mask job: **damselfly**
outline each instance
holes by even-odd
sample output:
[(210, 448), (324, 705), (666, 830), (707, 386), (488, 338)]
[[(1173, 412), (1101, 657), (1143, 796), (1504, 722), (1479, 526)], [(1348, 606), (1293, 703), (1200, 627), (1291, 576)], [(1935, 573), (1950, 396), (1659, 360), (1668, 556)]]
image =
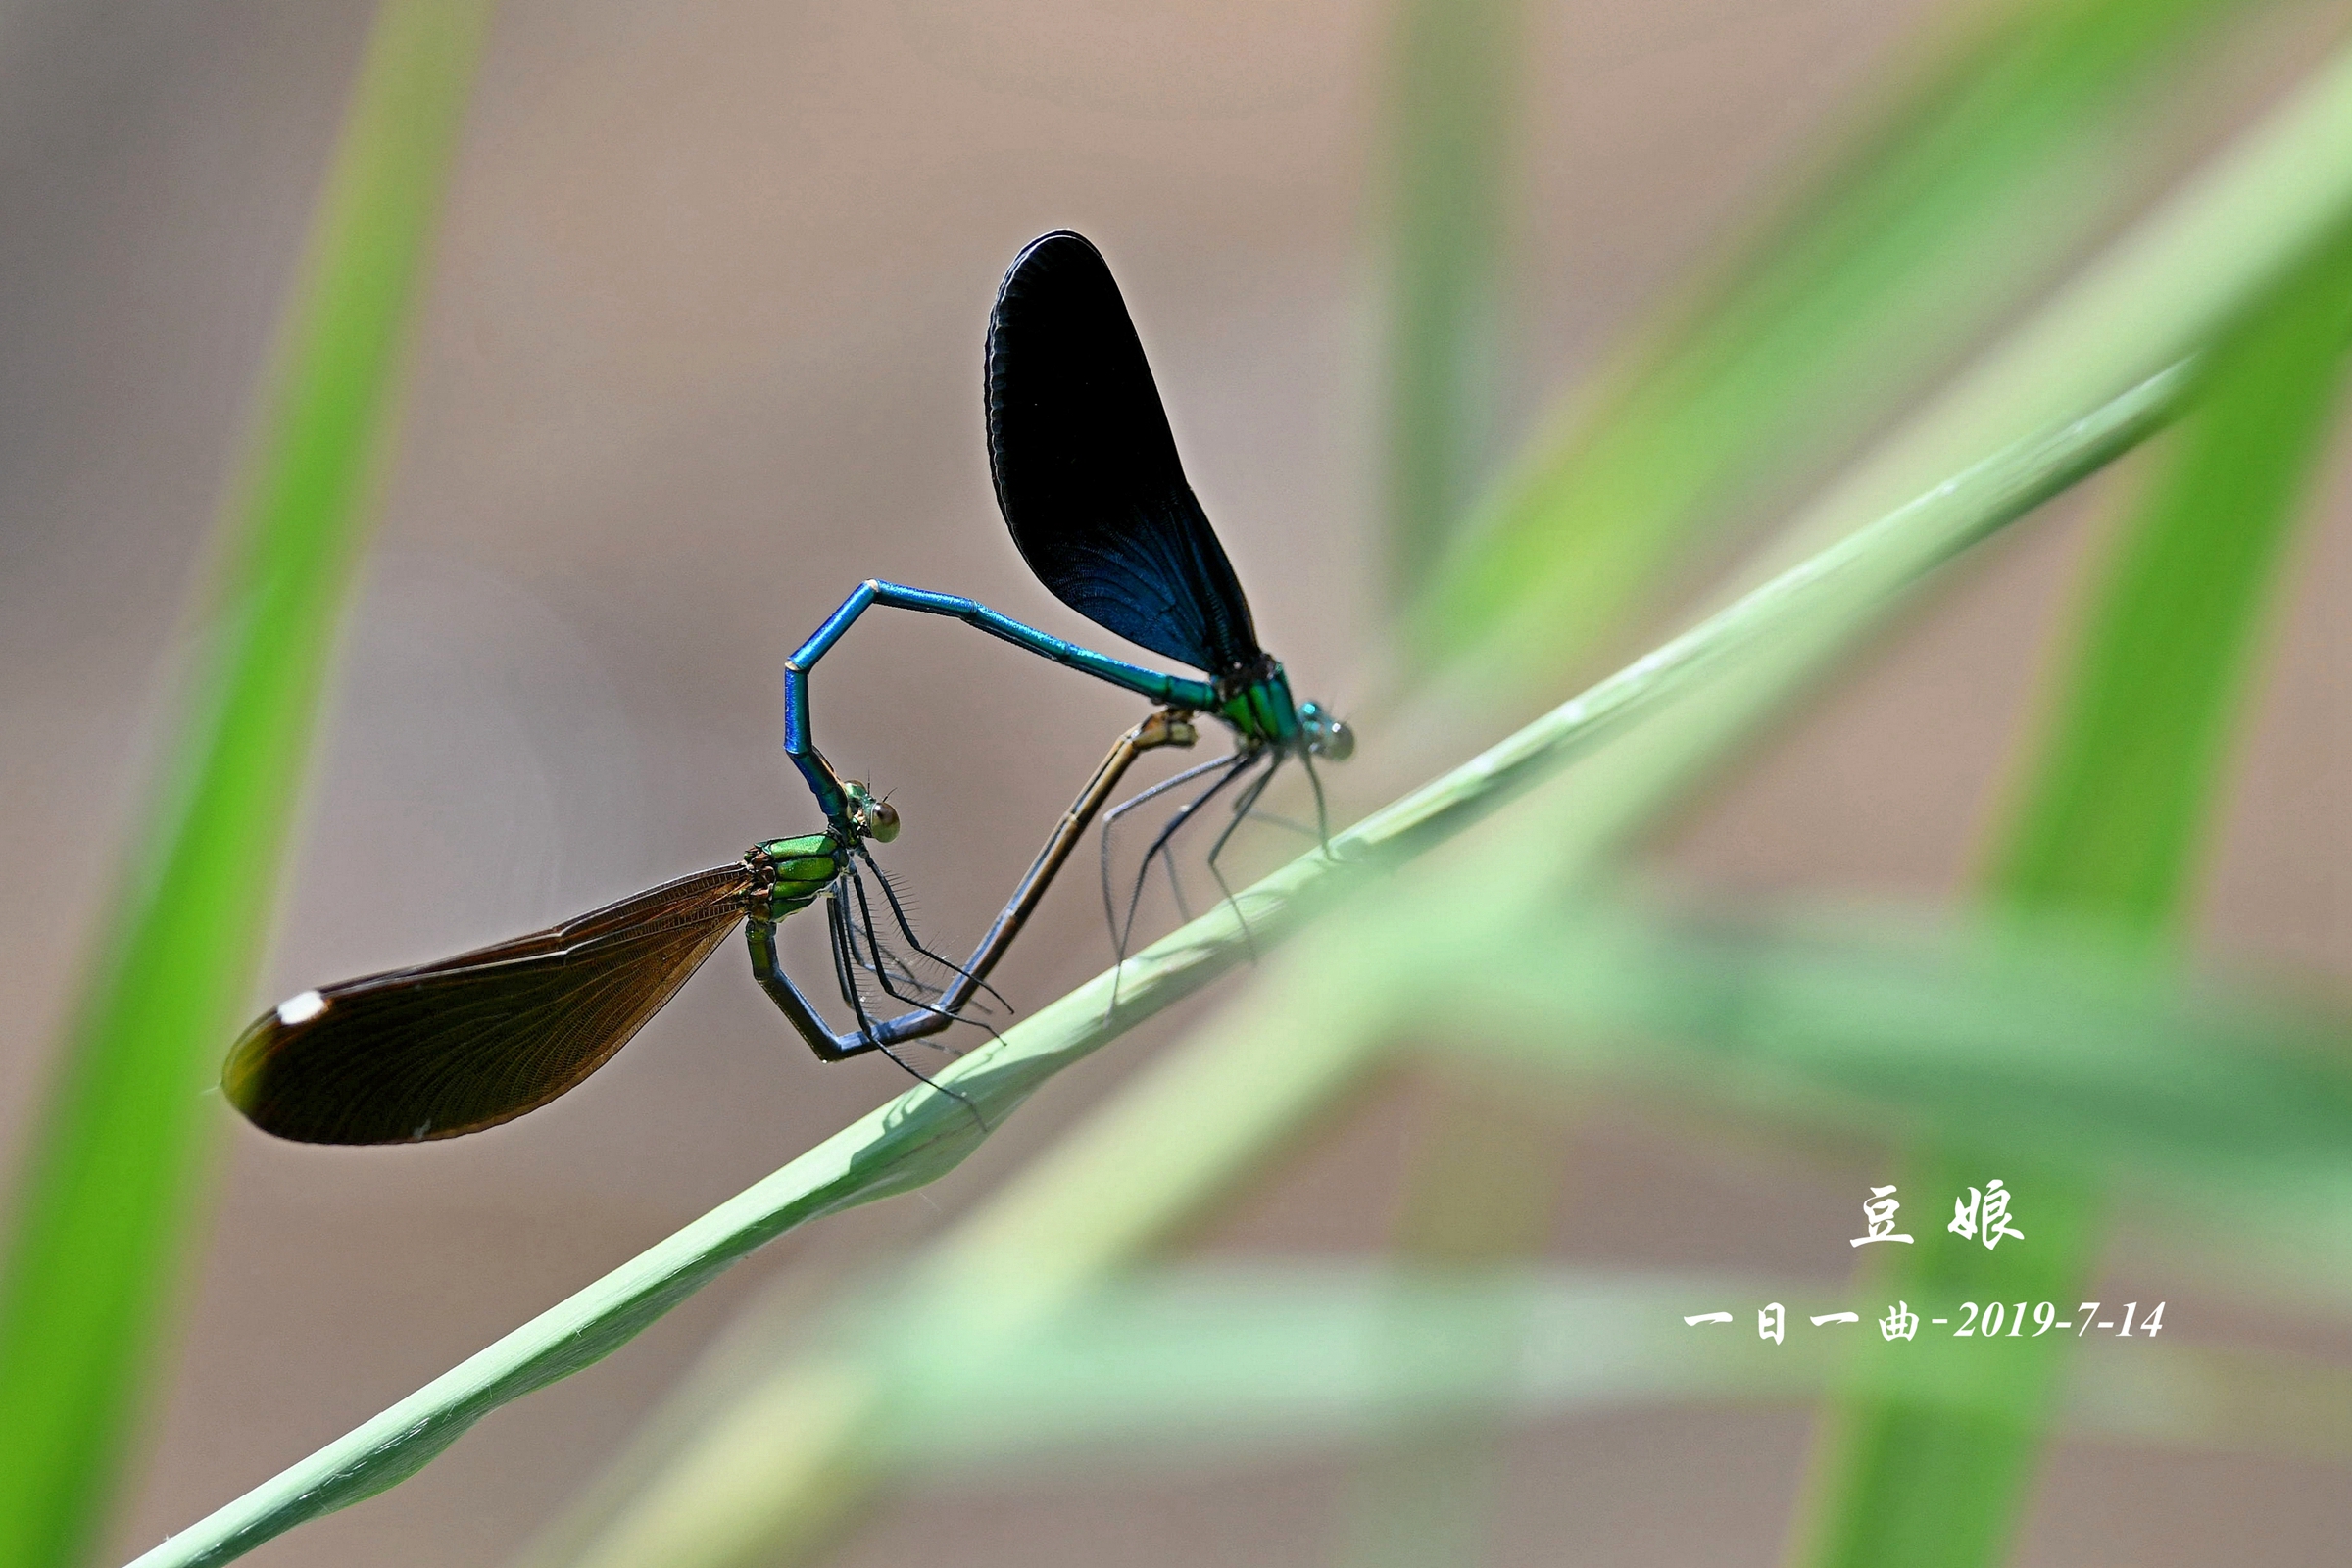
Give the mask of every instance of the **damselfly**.
[[(1195, 743), (1194, 715), (1212, 714), (1235, 732), (1233, 752), (1148, 788), (1105, 817), (1104, 893), (1109, 904), (1107, 827), (1118, 815), (1193, 778), (1215, 776), (1162, 826), (1142, 860), (1144, 874), (1201, 806), (1253, 771), (1208, 856), (1209, 868), (1286, 759), (1301, 761), (1315, 790), (1319, 836), (1329, 836), (1315, 759), (1346, 760), (1352, 732), (1317, 703), (1294, 703), (1282, 664), (1258, 646), (1249, 604), (1185, 475), (1140, 341), (1104, 261), (1082, 236), (1059, 230), (1025, 246), (1006, 274), (993, 309), (985, 353), (989, 450), (999, 506), (1026, 562), (1054, 596), (1105, 629), (1203, 672), (1205, 680), (1154, 671), (1067, 642), (967, 599), (869, 579), (786, 662), (785, 747), (826, 816), (824, 832), (757, 844), (739, 862), (671, 882), (551, 929), (447, 959), (303, 993), (261, 1016), (233, 1047), (222, 1077), (227, 1098), (262, 1129), (300, 1141), (366, 1144), (455, 1136), (509, 1121), (573, 1088), (624, 1045), (741, 922), (760, 983), (818, 1056), (828, 1061), (879, 1050), (921, 1078), (892, 1048), (958, 1021), (1133, 760), (1146, 750)], [(813, 744), (807, 675), (867, 607), (878, 604), (951, 616), (1160, 705), (1117, 741), (967, 961), (959, 966), (925, 949), (866, 845), (896, 837), (898, 813), (859, 783), (843, 780)], [(823, 898), (835, 981), (856, 1027), (835, 1033), (778, 961), (776, 923)], [(900, 940), (953, 978), (934, 988), (883, 940), (878, 906)], [(906, 1011), (875, 1019), (864, 996), (866, 978)], [(1122, 955), (1135, 913), (1111, 918)]]
[[(1206, 860), (1223, 889), (1216, 859), (1286, 760), (1301, 761), (1315, 793), (1318, 838), (1328, 843), (1328, 814), (1314, 760), (1344, 760), (1353, 751), (1353, 731), (1318, 702), (1294, 703), (1284, 666), (1258, 644), (1250, 608), (1231, 565), (1185, 475), (1140, 338), (1103, 258), (1074, 231), (1054, 231), (1030, 242), (1014, 259), (999, 290), (986, 339), (985, 390), (990, 464), (1000, 509), (1029, 568), (1058, 600), (1112, 633), (1202, 672), (1204, 679), (1156, 671), (1073, 644), (966, 598), (874, 579), (861, 584), (785, 664), (785, 749), (829, 814), (848, 792), (815, 746), (809, 717), (808, 673), (865, 610), (876, 605), (948, 616), (1185, 714), (1209, 714), (1232, 728), (1232, 753), (1162, 781), (1112, 810), (1103, 827), (1104, 897), (1119, 951), (1125, 953), (1144, 877), (1200, 808), (1247, 777)], [(1110, 905), (1108, 833), (1114, 820), (1146, 801), (1203, 774), (1214, 780), (1173, 813), (1147, 850), (1123, 920)]]
[[(379, 1144), (449, 1137), (492, 1127), (542, 1105), (579, 1084), (620, 1049), (683, 985), (738, 923), (746, 924), (752, 963), (760, 984), (817, 1055), (829, 1061), (879, 1050), (921, 1078), (892, 1048), (944, 1029), (962, 1015), (1130, 763), (1146, 750), (1192, 744), (1195, 732), (1181, 716), (1156, 711), (1122, 735), (1051, 835), (1019, 887), (965, 964), (940, 959), (917, 941), (894, 887), (873, 862), (866, 841), (890, 842), (901, 827), (897, 810), (853, 781), (823, 832), (756, 844), (740, 861), (667, 883), (552, 928), (429, 964), (304, 992), (261, 1016), (234, 1045), (221, 1077), (225, 1097), (259, 1128), (308, 1143)], [(777, 960), (776, 923), (823, 898), (836, 983), (857, 1019), (854, 1030), (835, 1033)], [(937, 991), (918, 979), (881, 936), (877, 904), (904, 942), (954, 975)], [(909, 1010), (878, 1020), (867, 1011), (861, 976)]]

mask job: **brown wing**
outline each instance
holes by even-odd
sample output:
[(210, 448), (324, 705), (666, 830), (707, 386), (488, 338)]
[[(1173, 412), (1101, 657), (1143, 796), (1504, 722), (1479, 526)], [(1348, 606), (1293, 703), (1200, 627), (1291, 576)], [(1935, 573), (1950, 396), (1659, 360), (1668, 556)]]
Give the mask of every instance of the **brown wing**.
[(684, 983), (743, 916), (753, 875), (740, 863), (680, 879), (549, 929), (427, 965), (349, 981), (297, 997), (259, 1018), (234, 1045), (224, 1068), (221, 1087), (232, 1103), (259, 1127), (279, 1137), (312, 1143), (377, 1144), (455, 1136), (487, 1128), (529, 1111), (575, 1086), (612, 1055)]

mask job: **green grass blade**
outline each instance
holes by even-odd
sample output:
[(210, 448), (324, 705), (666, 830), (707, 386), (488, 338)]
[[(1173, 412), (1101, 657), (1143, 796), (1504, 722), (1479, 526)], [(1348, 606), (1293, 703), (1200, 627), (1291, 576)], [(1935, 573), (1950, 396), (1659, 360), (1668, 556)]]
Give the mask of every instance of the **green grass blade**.
[(85, 1556), (116, 1490), (163, 1340), (185, 1238), (198, 1209), (214, 1104), (203, 1096), (249, 1003), (333, 638), (360, 552), (372, 478), (396, 401), (398, 359), (484, 22), (479, 0), (390, 0), (370, 40), (289, 310), (241, 498), (228, 516), (207, 614), (203, 662), (101, 934), (16, 1196), (0, 1316), (0, 1566), (55, 1568)]
[[(1402, 1304), (1373, 1364), (1397, 1366), (1396, 1400), (1409, 1405), (1416, 1384), (1400, 1371), (1413, 1356), (1459, 1348), (1444, 1364), (1470, 1385), (1481, 1370), (1495, 1390), (1483, 1404), (1473, 1394), (1453, 1420), (1389, 1421), (1398, 1436), (1367, 1452), (1344, 1501), (1340, 1562), (1367, 1568), (1441, 1562), (1470, 1565), (1484, 1560), (1504, 1460), (1497, 1407), (1515, 1375), (1530, 1324), (1504, 1302), (1474, 1324), (1434, 1324)], [(1552, 1229), (1573, 1145), (1562, 1113), (1514, 1091), (1455, 1085), (1440, 1095), (1433, 1125), (1409, 1153), (1398, 1217), (1388, 1242), (1395, 1266), (1408, 1274), (1526, 1268), (1542, 1256)]]
[[(2270, 611), (2277, 567), (2340, 399), (2347, 329), (2352, 326), (2352, 245), (2331, 246), (2213, 360), (2207, 399), (2109, 564), (2053, 724), (1990, 879), (1990, 895), (2015, 908), (2071, 911), (2153, 936), (2183, 924), (2250, 674), (2250, 652)], [(2002, 1363), (2003, 1407), (1965, 1418), (1886, 1399), (1849, 1401), (1839, 1412), (1817, 1465), (1818, 1505), (1806, 1561), (1832, 1568), (1899, 1561), (1936, 1568), (1972, 1568), (1998, 1560), (2022, 1513), (2065, 1352), (2055, 1345)], [(2096, 1263), (2098, 1185), (2084, 1174), (2048, 1163), (2007, 1174), (2012, 1191), (2031, 1180), (2039, 1195), (2043, 1234), (2016, 1259), (1969, 1249), (1938, 1250), (1894, 1262), (1888, 1289), (2061, 1298), (2087, 1285)], [(1934, 1143), (1912, 1160), (1908, 1180), (1930, 1191), (1960, 1191), (1976, 1168)]]
[(2253, 674), (2253, 654), (2270, 617), (2278, 569), (2340, 405), (2344, 348), (2352, 328), (2352, 249), (2338, 245), (2233, 346), (2216, 356), (2209, 394), (2181, 434), (2168, 471), (2119, 544), (2034, 780), (1991, 876), (1991, 888), (2008, 903), (2038, 908), (2074, 909), (2154, 932), (2177, 926), (2184, 918), (2214, 827), (2214, 812)]
[(1521, 0), (1406, 0), (1396, 23), (1387, 147), (1390, 315), (1384, 437), (1392, 595), (1399, 604), (1408, 601), (1476, 499), (1494, 458), (1500, 388), (1506, 201), (1516, 168), (1511, 156), (1524, 30)]
[[(1389, 316), (1383, 441), (1390, 600), (1407, 608), (1491, 477), (1505, 373), (1503, 320), (1510, 193), (1520, 172), (1515, 154), (1526, 21), (1521, 0), (1404, 0), (1394, 26), (1385, 155)], [(1499, 1138), (1490, 1104), (1449, 1107), (1432, 1147), (1419, 1152), (1395, 1246), (1403, 1258), (1464, 1263), (1526, 1253), (1547, 1214), (1552, 1187), (1508, 1159), (1524, 1152), (1542, 1169), (1557, 1139), (1531, 1137), (1528, 1121), (1515, 1121)], [(1347, 1562), (1470, 1561), (1494, 1446), (1456, 1429), (1438, 1442), (1417, 1442), (1371, 1457), (1352, 1490)], [(1492, 1188), (1474, 1178), (1485, 1171), (1510, 1178)], [(1395, 1331), (1410, 1338), (1414, 1322), (1405, 1316)]]
[[(1766, 1300), (1783, 1300), (1789, 1318), (1886, 1305), (1835, 1287), (1738, 1276), (1628, 1274), (1547, 1267), (1397, 1274), (1344, 1264), (1199, 1267), (1149, 1273), (1095, 1293), (998, 1354), (975, 1356), (936, 1327), (949, 1304), (919, 1297), (865, 1314), (844, 1339), (894, 1359), (896, 1397), (878, 1443), (887, 1461), (912, 1475), (996, 1480), (1122, 1464), (1160, 1476), (1189, 1462), (1220, 1466), (1412, 1431), (1446, 1430), (1466, 1414), (1496, 1422), (1555, 1420), (1670, 1403), (1790, 1402), (1856, 1376), (1937, 1408), (1967, 1410), (1984, 1398), (1982, 1387), (1929, 1373), (1911, 1345), (1887, 1345), (1870, 1324), (1762, 1343), (1747, 1312)], [(2185, 1349), (2175, 1341), (2087, 1340), (2065, 1409), (2070, 1428), (2114, 1441), (2336, 1460), (2352, 1455), (2352, 1372), (2293, 1357)], [(1480, 1353), (1496, 1321), (1514, 1325), (1507, 1376), (1496, 1378)], [(773, 1342), (742, 1345), (713, 1362), (742, 1374), (776, 1353)], [(1690, 1328), (1686, 1313), (1742, 1307), (1733, 1328)]]
[[(895, 1394), (875, 1440), (880, 1459), (910, 1480), (995, 1485), (1131, 1469), (1160, 1478), (1190, 1465), (1215, 1470), (1453, 1428), (1468, 1417), (1494, 1428), (1668, 1405), (1802, 1402), (1854, 1376), (1946, 1408), (1966, 1409), (1984, 1396), (1977, 1386), (1922, 1374), (1909, 1347), (1888, 1347), (1869, 1325), (1762, 1343), (1749, 1326), (1691, 1329), (1685, 1314), (1783, 1300), (1791, 1323), (1811, 1314), (1884, 1307), (1838, 1286), (1730, 1274), (1631, 1272), (1540, 1265), (1433, 1270), (1292, 1261), (1187, 1265), (1146, 1271), (1092, 1292), (1035, 1331), (981, 1356), (937, 1326), (953, 1303), (878, 1285), (834, 1291), (820, 1309), (801, 1291), (778, 1291), (714, 1348), (643, 1435), (639, 1461), (657, 1464), (679, 1435), (789, 1354), (871, 1355), (888, 1360)], [(2301, 1359), (2092, 1337), (2066, 1405), (2069, 1428), (2103, 1440), (2333, 1460), (2352, 1454), (2352, 1372)], [(1513, 1326), (1496, 1376), (1490, 1332), (1498, 1321)]]
[[(1887, 513), (1929, 473), (1954, 470), (1971, 454), (2002, 447), (2100, 400), (2152, 366), (2216, 340), (2328, 241), (2352, 197), (2337, 178), (2351, 164), (2352, 52), (2339, 51), (2263, 124), (2194, 175), (1916, 416), (1856, 464), (1791, 523), (1781, 554), (1815, 551)], [(1534, 841), (1554, 845), (1570, 874), (1613, 849), (1627, 848), (1794, 695), (1809, 689), (1810, 675), (1847, 645), (1838, 616), (1829, 616), (1817, 638), (1798, 630), (1691, 702), (1594, 759), (1542, 807), (1543, 820), (1529, 824)], [(1520, 856), (1494, 872), (1506, 882), (1543, 874), (1542, 857)], [(1893, 592), (1889, 579), (1853, 586), (1858, 602)], [(1433, 925), (1453, 913), (1432, 909)]]
[(1699, 534), (1836, 456), (2116, 216), (2132, 190), (2113, 158), (2135, 115), (2165, 112), (2158, 90), (2222, 26), (2259, 9), (2236, 0), (2061, 0), (1986, 8), (1969, 36), (1729, 264), (1713, 286), (1673, 314), (1489, 499), (1482, 527), (1452, 555), (1419, 605), (1414, 638), (1425, 653), (1471, 654), (1481, 678), (1540, 683), (1644, 603)]
[[(1454, 983), (1427, 988), (1416, 1014), (1434, 1040), (1436, 1019), (1452, 1021), (1430, 1055), (1498, 1055), (1513, 1065), (1624, 1082), (1741, 1119), (1835, 1131), (1878, 1143), (1890, 1136), (1965, 1150), (1972, 1162), (1990, 1159), (2038, 1218), (2039, 1190), (2006, 1174), (2056, 1150), (2185, 1219), (2230, 1213), (2246, 1240), (2294, 1238), (2312, 1266), (2352, 1287), (2352, 1017), (2181, 977), (2172, 961), (2096, 928), (2051, 919), (1954, 928), (1904, 909), (1698, 917), (1610, 903), (1458, 928), (1415, 961)], [(1908, 1229), (1944, 1220), (1922, 1209), (1936, 1185), (1904, 1183)], [(2034, 1246), (1998, 1251), (2004, 1267), (2044, 1249)]]

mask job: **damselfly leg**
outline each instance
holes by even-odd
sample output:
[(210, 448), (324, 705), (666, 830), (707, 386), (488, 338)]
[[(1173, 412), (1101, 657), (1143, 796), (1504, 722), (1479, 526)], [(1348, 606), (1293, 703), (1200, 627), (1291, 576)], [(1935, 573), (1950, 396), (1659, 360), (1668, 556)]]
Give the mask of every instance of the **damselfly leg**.
[[(840, 882), (851, 882), (867, 942), (878, 954), (881, 950), (864, 898), (862, 885), (852, 865), (827, 893), (828, 925), (839, 988), (856, 1020), (858, 1034), (908, 1075), (964, 1105), (985, 1130), (986, 1122), (967, 1096), (938, 1083), (901, 1055), (880, 1033), (866, 1010), (858, 976), (849, 901), (842, 893)], [(894, 991), (884, 965), (876, 964), (876, 973), (885, 994), (931, 1014), (941, 1010)], [(954, 1019), (942, 1013), (943, 1024)]]
[[(916, 954), (978, 990), (983, 991), (1008, 1012), (1014, 1010), (1006, 1000), (972, 969), (949, 959), (925, 946), (914, 932), (895, 880), (860, 844), (857, 854), (876, 878), (899, 933)], [(944, 994), (945, 988), (930, 988), (935, 995)]]
[(1114, 933), (1117, 962), (1125, 961), (1143, 891), (1154, 858), (1170, 855), (1170, 871), (1173, 876), (1171, 844), (1177, 833), (1190, 821), (1195, 813), (1243, 775), (1261, 759), (1261, 751), (1239, 752), (1226, 760), (1220, 775), (1205, 789), (1181, 806), (1163, 825), (1143, 856), (1122, 922)]
[[(1129, 812), (1175, 788), (1211, 771), (1231, 766), (1242, 754), (1233, 753), (1183, 770), (1141, 791), (1105, 813), (1100, 837), (1101, 879), (1106, 927), (1116, 942), (1120, 927), (1113, 893), (1113, 836), (1119, 820)], [(1169, 864), (1172, 888), (1181, 910), (1183, 903), (1180, 885), (1175, 884), (1172, 859)]]
[(1206, 865), (1240, 925), (1252, 962), (1256, 961), (1258, 956), (1253, 934), (1237, 899), (1218, 866), (1219, 858), (1241, 824), (1248, 819), (1254, 805), (1278, 772), (1282, 761), (1282, 753), (1272, 751), (1270, 760), (1263, 773), (1250, 783), (1235, 802), (1229, 821), (1215, 840), (1206, 858)]
[[(1187, 770), (1139, 793), (1106, 813), (1102, 830), (1102, 868), (1106, 918), (1119, 959), (1124, 962), (1154, 859), (1164, 868), (1180, 921), (1190, 922), (1191, 914), (1178, 870), (1175, 842), (1182, 829), (1207, 802), (1249, 774), (1250, 767), (1262, 761), (1264, 769), (1243, 787), (1204, 859), (1224, 901), (1233, 906), (1254, 962), (1257, 956), (1256, 941), (1219, 861), (1244, 821), (1267, 822), (1311, 840), (1330, 853), (1329, 808), (1310, 746), (1285, 749), (1266, 747), (1233, 754)], [(1155, 835), (1138, 866), (1123, 917), (1111, 898), (1112, 835), (1121, 817), (1175, 786), (1213, 770), (1220, 775), (1209, 787), (1178, 808)], [(1284, 761), (1295, 754), (1305, 769), (1315, 802), (1316, 821), (1313, 827), (1259, 808)]]

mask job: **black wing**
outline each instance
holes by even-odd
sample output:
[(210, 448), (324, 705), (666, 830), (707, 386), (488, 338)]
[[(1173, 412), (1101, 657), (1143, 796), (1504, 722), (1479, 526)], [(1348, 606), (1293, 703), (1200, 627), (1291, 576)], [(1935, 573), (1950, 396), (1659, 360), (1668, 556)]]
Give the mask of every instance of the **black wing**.
[(535, 1108), (578, 1084), (613, 1054), (670, 998), (743, 916), (753, 877), (740, 863), (680, 879), (558, 926), (433, 964), (357, 979), (299, 996), (259, 1018), (236, 1043), (223, 1069), (222, 1086), (229, 1101), (259, 1127), (280, 1137), (310, 1143), (375, 1144), (448, 1137), (491, 1127)]
[(992, 313), (984, 369), (991, 466), (1000, 508), (1032, 572), (1064, 604), (1122, 637), (1217, 677), (1254, 668), (1261, 660), (1250, 609), (1227, 558), (1183, 474), (1170, 428), (1135, 328), (1102, 256), (1081, 235), (1059, 230), (1033, 241), (1013, 260)]

